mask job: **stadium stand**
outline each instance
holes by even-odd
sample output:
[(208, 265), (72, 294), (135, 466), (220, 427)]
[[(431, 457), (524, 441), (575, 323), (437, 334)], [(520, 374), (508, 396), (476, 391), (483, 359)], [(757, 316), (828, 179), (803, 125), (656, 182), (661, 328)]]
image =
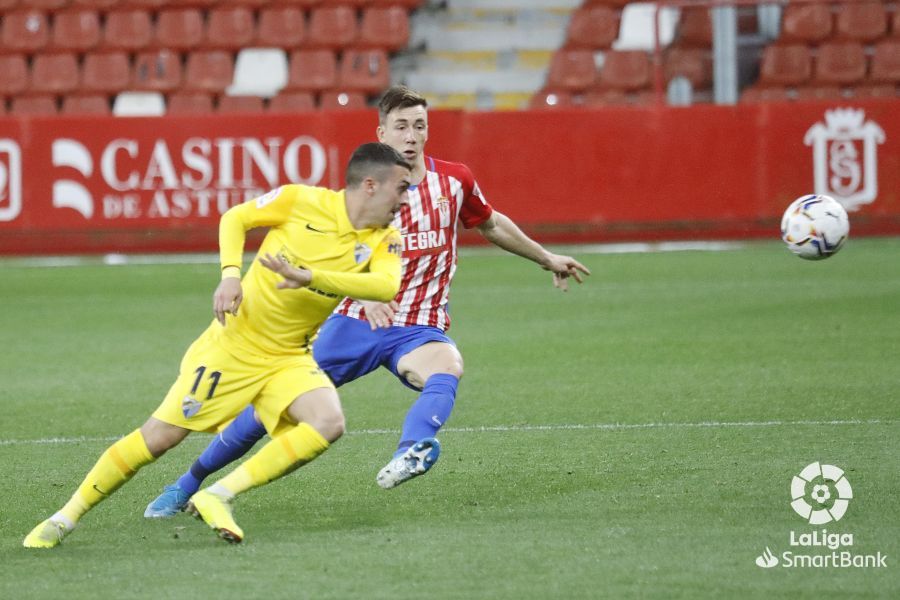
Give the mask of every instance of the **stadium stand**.
[(132, 78), (132, 89), (139, 91), (148, 91), (169, 92), (177, 89), (181, 86), (183, 79), (183, 67), (180, 55), (170, 50), (148, 50), (137, 53), (134, 58)]
[(148, 47), (153, 40), (153, 25), (151, 15), (146, 11), (138, 9), (123, 9), (106, 13), (105, 23), (103, 29), (103, 47), (110, 49), (134, 51)]
[(292, 5), (275, 5), (262, 8), (259, 13), (259, 22), (257, 36), (257, 43), (263, 47), (275, 47), (285, 49), (299, 47), (304, 41), (307, 34), (305, 17), (303, 11), (300, 7)]
[(83, 9), (75, 9), (58, 12), (54, 15), (50, 46), (55, 49), (78, 51), (85, 51), (93, 48), (99, 44), (101, 37), (101, 27), (99, 14), (95, 11)]

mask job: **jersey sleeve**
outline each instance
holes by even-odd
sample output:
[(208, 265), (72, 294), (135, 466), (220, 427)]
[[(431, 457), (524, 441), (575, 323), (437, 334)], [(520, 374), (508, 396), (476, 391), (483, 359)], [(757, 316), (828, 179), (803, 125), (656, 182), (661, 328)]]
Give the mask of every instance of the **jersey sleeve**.
[(368, 272), (360, 273), (350, 273), (315, 269), (311, 271), (312, 275), (310, 287), (333, 294), (363, 300), (388, 302), (394, 298), (399, 290), (401, 282), (401, 257), (402, 245), (399, 233), (395, 229), (391, 229), (374, 250), (370, 259)]
[(288, 220), (297, 197), (295, 186), (281, 186), (263, 195), (231, 208), (222, 215), (219, 226), (220, 261), (222, 269), (229, 267), (241, 267), (245, 241), (247, 231), (256, 227), (281, 225)]
[(462, 223), (465, 228), (473, 228), (485, 222), (491, 215), (493, 211), (492, 207), (488, 204), (481, 191), (471, 172), (466, 167), (465, 172), (464, 188), (465, 194), (463, 199), (459, 217)]

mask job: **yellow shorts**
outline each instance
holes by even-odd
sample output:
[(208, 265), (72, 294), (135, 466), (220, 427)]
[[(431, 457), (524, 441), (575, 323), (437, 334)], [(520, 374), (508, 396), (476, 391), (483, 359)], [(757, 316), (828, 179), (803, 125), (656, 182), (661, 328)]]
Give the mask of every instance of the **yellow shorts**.
[(220, 328), (214, 323), (189, 348), (182, 360), (179, 375), (153, 416), (167, 423), (195, 431), (215, 432), (233, 419), (249, 404), (253, 404), (263, 424), (272, 437), (293, 424), (284, 413), (289, 405), (300, 395), (311, 390), (326, 387), (334, 389), (332, 382), (316, 363), (311, 353), (291, 356), (266, 356), (247, 352), (233, 353), (227, 351), (219, 340)]

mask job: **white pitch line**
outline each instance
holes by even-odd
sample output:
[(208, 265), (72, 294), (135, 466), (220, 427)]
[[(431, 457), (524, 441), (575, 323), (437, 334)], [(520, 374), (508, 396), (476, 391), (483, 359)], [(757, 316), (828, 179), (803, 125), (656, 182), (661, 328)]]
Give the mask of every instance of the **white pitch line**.
[[(711, 421), (699, 422), (637, 423), (633, 424), (621, 423), (535, 425), (505, 425), (470, 427), (450, 427), (440, 430), (445, 433), (535, 432), (548, 431), (614, 431), (656, 429), (732, 428), (815, 426), (895, 425), (900, 421), (872, 419), (874, 420), (822, 420), (719, 422)], [(0, 439), (0, 446), (23, 445), (55, 445), (116, 441), (123, 436), (83, 437), (67, 437), (32, 439)], [(347, 435), (383, 435), (400, 433), (398, 429), (363, 429), (347, 431)]]

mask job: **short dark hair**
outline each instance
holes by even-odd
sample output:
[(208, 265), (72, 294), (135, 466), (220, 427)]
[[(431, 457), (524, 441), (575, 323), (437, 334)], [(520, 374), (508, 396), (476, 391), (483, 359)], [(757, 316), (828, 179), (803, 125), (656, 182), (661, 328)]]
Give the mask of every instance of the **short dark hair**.
[(403, 85), (396, 85), (389, 88), (382, 96), (378, 103), (379, 115), (379, 122), (383, 124), (388, 114), (395, 109), (409, 108), (415, 106), (421, 106), (427, 109), (427, 101), (423, 95)]
[(373, 176), (379, 181), (384, 181), (384, 171), (389, 167), (400, 166), (406, 169), (411, 169), (410, 165), (398, 151), (386, 144), (376, 142), (362, 144), (353, 153), (348, 163), (346, 171), (346, 188), (357, 188), (367, 176)]

